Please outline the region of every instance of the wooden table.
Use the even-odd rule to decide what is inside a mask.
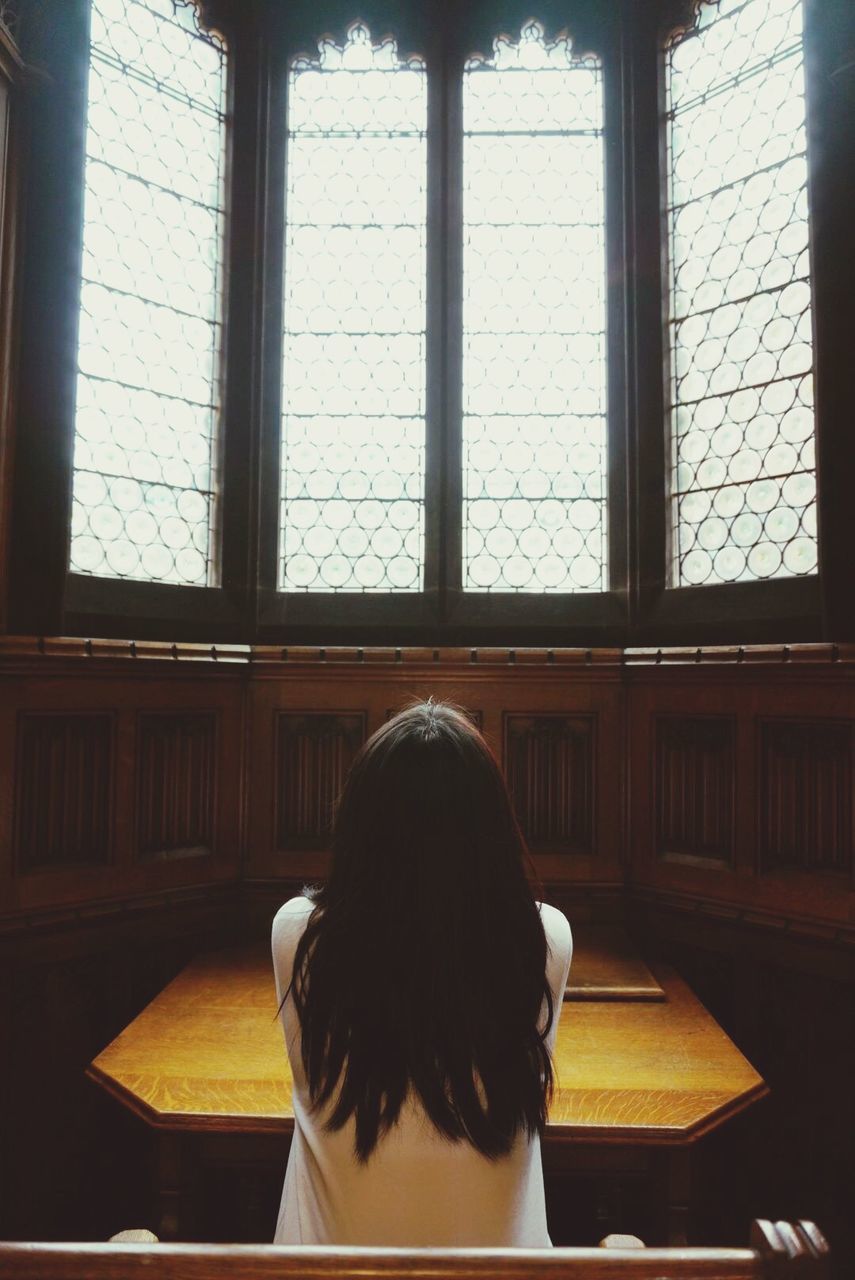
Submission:
[[[580,927],[556,1045],[557,1087],[542,1147],[546,1175],[589,1170],[602,1176],[621,1171],[655,1176],[667,1207],[667,1233],[670,1243],[685,1243],[690,1199],[690,1154],[696,1142],[769,1092],[763,1081],[680,978],[664,966],[649,972],[617,934]],[[193,1143],[223,1158],[224,1143],[242,1161],[281,1159],[282,1174],[293,1124],[290,1074],[279,1020],[267,947],[202,955],[193,962],[90,1064],[88,1075],[146,1121],[159,1135],[160,1236],[175,1239],[181,1234],[183,1202],[191,1179]],[[617,1230],[606,1209],[602,1214],[604,1227]]]

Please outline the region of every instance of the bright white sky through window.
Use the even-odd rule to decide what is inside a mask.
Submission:
[[[393,40],[375,46],[365,25],[354,24],[343,47],[322,40],[318,60],[295,60],[288,81],[288,108],[280,557],[279,587],[286,591],[421,591],[424,554],[426,182],[427,77],[422,61],[400,62]]]
[[[81,573],[193,585],[212,585],[216,571],[215,549],[224,196],[226,58],[221,46],[197,30],[195,7],[180,0],[92,0],[88,95],[82,277],[77,386],[70,569]]]
[[[670,279],[671,574],[675,587],[815,574],[817,565],[812,332],[805,115],[802,0],[723,0],[700,7],[697,31],[671,49],[666,61]]]
[[[465,68],[463,184],[464,244],[463,459],[463,583],[466,591],[557,592],[601,591],[607,588],[605,231],[602,73],[597,60],[574,61],[568,38],[546,41],[540,24],[530,23],[516,43],[499,37],[492,60],[473,58]]]

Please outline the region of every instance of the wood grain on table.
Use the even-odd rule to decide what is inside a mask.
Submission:
[[[277,1008],[269,953],[266,948],[204,954],[192,962],[91,1064],[88,1075],[159,1129],[254,1133],[289,1131],[293,1125],[291,1080]],[[621,1002],[611,999],[567,1003],[562,1010],[555,1055],[557,1085],[544,1141],[631,1142],[662,1144],[692,1142],[767,1092],[764,1082],[676,973],[657,965],[655,973],[666,999]]]

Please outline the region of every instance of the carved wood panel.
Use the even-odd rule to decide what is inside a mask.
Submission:
[[[592,854],[594,850],[595,760],[595,715],[534,714],[505,714],[505,770],[518,821],[531,848],[541,851]]]
[[[141,714],[138,719],[136,798],[137,853],[146,858],[210,853],[213,849],[216,787],[216,712],[188,712],[181,714]]]
[[[735,779],[734,758],[734,721],[729,717],[701,717],[661,716],[656,718],[654,762],[654,806],[657,854],[667,859],[690,862],[709,862],[731,864],[733,860]]]
[[[109,714],[55,714],[21,713],[18,720],[14,814],[16,866],[21,871],[81,864],[104,864],[110,860],[113,798],[113,717]]]
[[[853,873],[853,723],[849,721],[768,720],[760,723],[759,852],[760,871],[788,868],[846,873]]]
[[[295,849],[306,850],[327,848],[334,805],[354,757],[365,739],[367,718],[364,712],[320,712],[304,711],[299,713],[277,712],[275,736],[276,761],[274,774],[276,847],[281,850]]]

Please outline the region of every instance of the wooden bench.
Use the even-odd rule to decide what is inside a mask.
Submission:
[[[530,1280],[824,1280],[828,1276],[829,1246],[814,1224],[759,1221],[753,1224],[749,1249],[626,1247],[633,1237],[609,1237],[604,1248],[557,1248],[549,1250],[478,1249],[401,1251],[397,1249],[146,1243],[115,1242],[90,1244],[0,1243],[0,1280],[282,1280],[367,1280],[400,1277],[404,1280]]]

